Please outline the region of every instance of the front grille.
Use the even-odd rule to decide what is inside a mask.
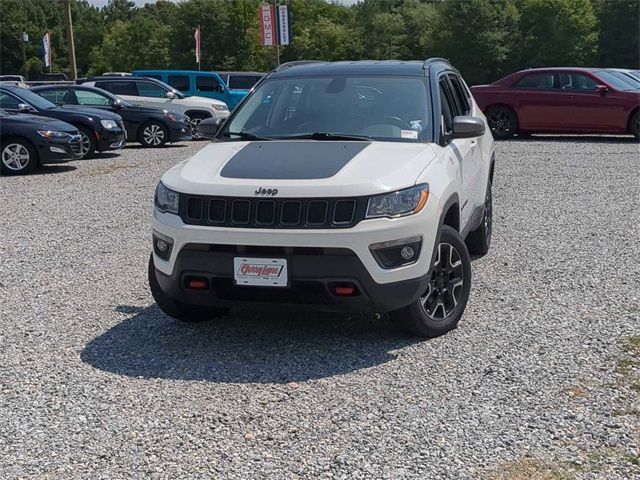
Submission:
[[[253,198],[215,197],[181,194],[179,206],[180,217],[184,223],[194,225],[206,225],[222,227],[247,228],[280,228],[287,229],[338,228],[351,228],[365,218],[367,203],[367,197],[352,198],[304,199],[281,198],[277,199]]]
[[[71,138],[68,143],[72,150],[75,154],[82,154],[81,137],[80,135],[72,135]]]

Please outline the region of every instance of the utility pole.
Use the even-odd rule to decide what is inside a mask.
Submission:
[[[67,34],[68,46],[68,52],[70,71],[71,76],[72,80],[77,79],[77,73],[74,38],[72,21],[70,4],[70,0],[63,0],[64,15],[63,16]]]

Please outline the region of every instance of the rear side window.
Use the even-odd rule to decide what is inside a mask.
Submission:
[[[532,73],[525,76],[518,81],[514,86],[520,88],[545,89],[552,89],[554,86],[554,73]]]
[[[119,81],[117,82],[96,82],[95,85],[96,87],[101,88],[110,92],[117,95],[121,95],[138,96],[138,90],[136,86],[136,82],[132,81]]]
[[[216,78],[211,76],[196,76],[196,90],[206,92],[214,92],[218,91],[218,85],[221,85]]]
[[[244,75],[230,75],[228,80],[228,84],[229,88],[236,89],[245,89],[249,90],[254,86],[261,77],[256,76]]]
[[[150,82],[141,81],[137,83],[138,92],[140,96],[145,97],[162,98],[166,97],[167,90],[163,87],[154,83]]]
[[[95,92],[84,90],[76,90],[75,93],[77,98],[78,104],[82,105],[95,106],[108,106],[111,104],[111,100],[107,97],[106,97]]]
[[[467,94],[467,91],[460,79],[457,75],[450,74],[449,79],[453,88],[452,92],[454,96],[459,108],[458,113],[460,115],[468,115],[471,109],[470,106],[470,100]]]
[[[184,75],[169,75],[167,83],[176,89],[180,91],[190,91],[190,80],[188,76]]]

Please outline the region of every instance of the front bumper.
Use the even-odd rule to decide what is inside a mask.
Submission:
[[[111,130],[105,130],[98,136],[97,151],[116,150],[123,148],[125,144],[126,138],[125,132],[123,129]]]
[[[154,212],[152,226],[155,231],[173,240],[171,255],[166,261],[154,254],[154,262],[159,283],[165,292],[176,299],[201,304],[265,301],[272,303],[301,303],[296,298],[307,298],[303,303],[387,311],[407,305],[424,292],[432,258],[433,249],[438,232],[440,213],[439,199],[431,194],[427,205],[419,214],[395,219],[384,218],[365,220],[350,229],[294,230],[270,229],[224,228],[184,224],[177,215]],[[263,287],[233,287],[233,260],[235,256],[278,258],[287,258],[291,275],[289,288]],[[420,235],[423,240],[420,256],[415,263],[392,269],[381,268],[370,250],[370,245],[382,242],[387,242]],[[350,281],[356,284],[362,292],[362,296],[343,299],[327,298],[329,283]],[[187,292],[183,284],[185,274],[197,274],[208,278],[213,289],[209,292]],[[309,301],[308,291],[316,292],[317,301]],[[323,250],[323,254],[308,255],[308,249]],[[332,255],[335,249],[349,254]],[[297,254],[295,249],[302,249],[303,253]],[[221,290],[224,295],[215,292]]]
[[[81,157],[80,136],[75,134],[71,139],[67,138],[61,139],[54,138],[43,140],[37,144],[39,163],[43,165],[45,164],[64,163]]]
[[[191,124],[188,120],[183,122],[173,122],[169,123],[169,142],[171,143],[180,141],[185,140],[190,140],[192,137],[192,128]]]

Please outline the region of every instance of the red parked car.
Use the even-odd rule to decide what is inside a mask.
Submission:
[[[473,86],[471,90],[478,104],[485,114],[495,139],[508,139],[516,134],[523,136],[533,133],[587,133],[632,134],[640,140],[640,123],[638,113],[640,102],[640,90],[623,81],[607,70],[594,68],[540,68],[520,71],[507,76],[489,85]]]

